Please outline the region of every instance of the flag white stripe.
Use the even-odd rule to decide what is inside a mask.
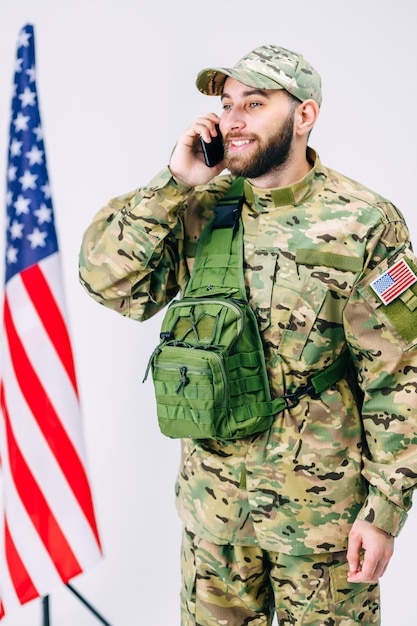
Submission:
[[[56,252],[38,263],[39,266],[46,280],[50,286],[53,286],[53,291],[55,299],[67,326],[68,326],[67,312],[62,280],[61,265],[60,253]]]

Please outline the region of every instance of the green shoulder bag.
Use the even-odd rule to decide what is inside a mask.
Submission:
[[[245,437],[269,429],[277,412],[298,404],[298,398],[308,393],[314,397],[342,377],[347,365],[346,353],[296,393],[274,399],[271,398],[262,342],[255,315],[247,300],[243,267],[243,228],[240,212],[243,201],[243,178],[237,178],[216,208],[215,215],[202,232],[198,245],[194,267],[183,298],[170,303],[162,323],[159,344],[151,356],[147,371],[151,370],[155,391],[159,426],[162,434],[175,438],[191,437],[196,439],[209,438],[225,440]]]

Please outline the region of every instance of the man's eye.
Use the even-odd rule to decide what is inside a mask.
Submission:
[[[227,110],[231,109],[232,105],[230,104],[226,104],[225,102],[222,106],[224,110]]]
[[[261,106],[261,103],[259,102],[251,102],[249,106],[251,107],[249,108],[256,108]]]

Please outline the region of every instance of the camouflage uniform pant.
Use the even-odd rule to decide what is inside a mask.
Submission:
[[[346,552],[317,554],[301,556],[290,556],[264,550],[258,547],[219,545],[214,545],[185,531],[182,548],[182,570],[183,584],[181,602],[182,626],[271,626],[275,611],[279,626],[326,626],[379,625],[379,584],[351,584],[347,582]]]

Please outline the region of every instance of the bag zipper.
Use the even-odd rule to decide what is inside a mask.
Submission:
[[[187,373],[200,374],[210,374],[212,370],[208,368],[185,367],[183,372],[183,367],[179,367],[172,364],[161,361],[154,364],[154,368],[160,368],[175,371],[179,371],[181,377],[179,382],[183,381]],[[223,361],[220,355],[213,351],[209,350],[205,352],[215,358],[218,364],[222,379],[223,385],[222,384],[223,392],[220,406],[226,406],[227,390],[227,379]],[[180,389],[185,386],[182,382]]]

